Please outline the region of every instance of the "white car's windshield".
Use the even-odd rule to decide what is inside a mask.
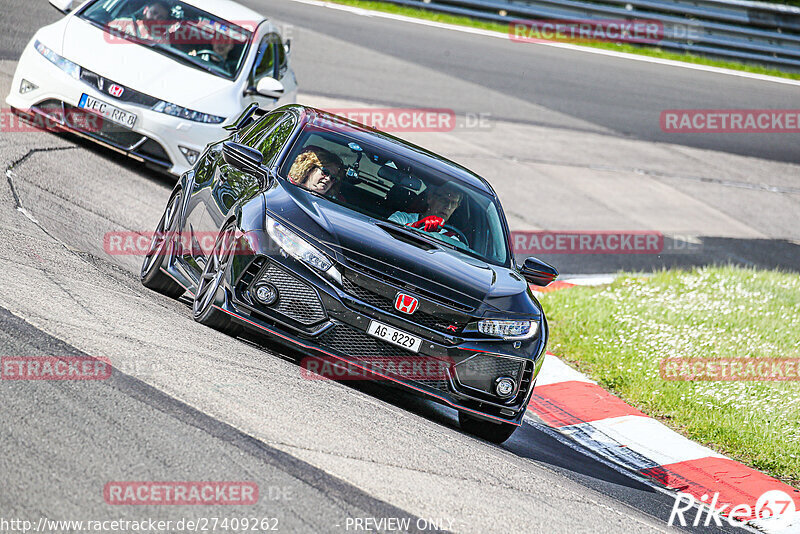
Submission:
[[[290,182],[345,206],[383,221],[403,226],[406,231],[413,232],[439,245],[448,247],[497,265],[505,265],[509,258],[507,242],[497,204],[492,197],[436,170],[406,159],[381,147],[373,146],[340,133],[307,125],[282,167],[280,174]]]
[[[242,65],[252,34],[248,29],[215,16],[176,0],[98,0],[82,11],[78,16],[103,28],[109,35],[109,42],[135,41],[190,66],[227,78],[234,78]],[[248,23],[255,28],[256,20]]]

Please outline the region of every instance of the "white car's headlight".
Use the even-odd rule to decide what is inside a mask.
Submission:
[[[274,242],[278,244],[287,254],[326,274],[341,283],[341,275],[334,266],[332,261],[325,255],[308,242],[273,219],[267,216],[266,223],[268,233]]]
[[[35,49],[47,59],[66,73],[75,79],[80,79],[81,70],[80,66],[59,55],[41,43],[40,41],[36,40],[34,44]]]
[[[534,336],[538,329],[538,322],[527,320],[497,320],[489,319],[487,320],[482,320],[478,322],[478,328],[481,333],[488,335],[502,337],[506,340],[521,340],[528,339]]]
[[[181,118],[197,122],[213,124],[218,124],[225,121],[225,117],[217,116],[196,111],[173,104],[162,100],[155,104],[151,109],[154,111]]]

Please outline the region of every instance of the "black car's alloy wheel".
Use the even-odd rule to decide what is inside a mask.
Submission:
[[[225,274],[225,270],[231,257],[235,233],[235,224],[231,220],[220,231],[201,275],[193,303],[193,316],[196,321],[231,335],[237,335],[242,328],[232,322],[229,316],[215,307],[214,305]]]
[[[505,442],[514,432],[518,427],[508,423],[498,423],[476,418],[459,411],[459,422],[461,429],[468,433],[472,434],[487,441],[499,444]]]
[[[165,265],[166,256],[177,215],[180,210],[182,195],[179,190],[171,198],[154,232],[147,252],[144,258],[140,273],[140,280],[145,287],[173,298],[181,296],[185,290],[162,271],[161,267]]]

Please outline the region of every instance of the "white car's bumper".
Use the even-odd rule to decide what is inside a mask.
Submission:
[[[227,135],[221,124],[211,124],[192,121],[157,112],[145,106],[119,100],[99,90],[88,82],[74,78],[49,61],[36,50],[31,42],[25,49],[21,57],[6,101],[8,105],[23,112],[49,116],[58,120],[65,128],[115,150],[122,152],[137,160],[155,165],[175,175],[180,175],[192,166],[180,147],[201,153],[208,144],[219,140]],[[83,93],[136,116],[136,120],[131,130],[105,120],[79,125],[61,120],[77,108]],[[20,90],[23,79],[39,87],[23,95]],[[293,102],[296,97],[296,87],[293,92],[284,96],[279,104]],[[47,111],[60,105],[62,109],[61,117]],[[226,123],[236,117],[226,117]]]

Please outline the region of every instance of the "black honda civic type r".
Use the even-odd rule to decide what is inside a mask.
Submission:
[[[281,107],[256,119],[259,110],[252,104],[230,128],[229,138],[208,146],[196,165],[179,179],[155,231],[140,272],[144,286],[174,298],[188,292],[193,298],[193,317],[201,323],[234,335],[244,329],[299,349],[315,361],[324,361],[368,379],[383,379],[458,410],[461,429],[496,443],[504,442],[521,423],[545,355],[549,325],[528,283],[545,286],[557,277],[556,269],[532,257],[519,266],[514,260],[507,223],[496,194],[484,179],[448,160],[385,133],[312,108],[295,105]]]

